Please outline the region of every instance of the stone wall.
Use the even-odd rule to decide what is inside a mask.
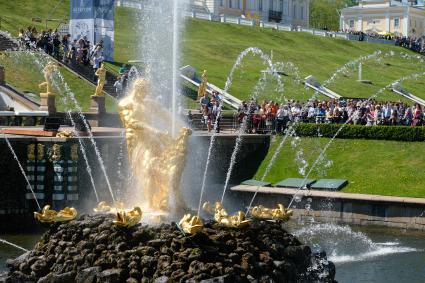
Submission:
[[[425,200],[419,199],[415,200],[411,198],[402,198],[378,196],[373,196],[358,194],[347,194],[347,197],[332,198],[323,196],[310,195],[298,202],[294,202],[292,207],[295,211],[295,215],[301,217],[313,217],[318,221],[329,221],[359,225],[373,225],[407,229],[412,229],[425,231]],[[270,207],[275,207],[277,203],[281,203],[287,206],[293,197],[293,194],[288,193],[282,188],[260,188],[255,201],[254,205],[261,204]],[[234,198],[237,198],[241,207],[247,207],[252,197],[253,192],[236,187],[232,189]],[[311,210],[305,210],[308,198],[312,199],[311,206]],[[272,192],[272,190],[281,190],[281,192]]]

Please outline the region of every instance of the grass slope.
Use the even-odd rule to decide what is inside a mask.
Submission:
[[[401,58],[400,53],[415,54],[398,47],[315,36],[305,33],[284,32],[237,25],[217,23],[193,19],[187,19],[182,51],[183,55],[182,65],[191,64],[199,70],[208,69],[210,81],[223,88],[227,77],[239,53],[249,47],[258,47],[268,54],[273,53],[274,62],[291,62],[299,69],[299,77],[303,78],[309,75],[314,75],[321,81],[328,79],[337,69],[351,60],[370,54],[379,49],[384,53],[394,51],[396,55],[378,60],[370,60],[363,63],[363,77],[372,81],[373,85],[361,84],[357,82],[357,71],[353,68],[347,73],[339,76],[329,87],[347,97],[368,97],[397,79],[412,73],[425,71],[425,64],[420,64],[415,60]],[[34,24],[41,29],[45,25],[31,22],[31,17],[40,17],[44,19],[50,14],[50,18],[69,18],[69,0],[59,1],[32,0],[13,2],[0,0],[0,10],[14,25],[3,24],[2,28],[17,34],[17,27]],[[111,70],[117,71],[121,63],[138,58],[137,45],[142,44],[137,34],[139,17],[137,10],[116,6],[115,39],[115,63],[107,65]],[[252,91],[266,67],[257,56],[248,55],[234,75],[230,92],[239,98],[246,99],[252,96]],[[294,82],[295,70],[288,70],[290,77],[284,77],[286,97],[301,100],[307,100],[313,94],[301,85]],[[421,79],[415,80],[407,80],[402,84],[412,93],[425,98],[425,80]],[[265,90],[260,93],[259,99],[277,99],[281,96],[275,93],[276,86],[274,78],[268,78],[268,84]],[[377,98],[381,100],[397,100],[400,98],[387,90]],[[51,12],[58,3],[57,9]],[[49,26],[54,28],[54,22]]]
[[[312,171],[310,178],[317,179],[323,178],[340,179],[348,179],[350,184],[341,191],[345,192],[394,196],[425,197],[425,189],[422,185],[425,181],[425,175],[420,173],[425,167],[425,156],[417,153],[425,150],[425,143],[364,140],[352,140],[336,139],[329,148],[324,159],[316,169]],[[291,144],[292,140],[286,142],[265,180],[275,183],[287,178],[303,178],[299,171],[300,162],[296,161],[297,153],[301,148],[303,152],[302,156],[308,163],[307,172],[329,139],[325,138],[302,138],[295,149]],[[269,162],[282,138],[280,137],[273,140],[270,148],[269,153],[259,168],[255,177],[257,179],[261,179]],[[328,161],[333,164],[327,168]]]

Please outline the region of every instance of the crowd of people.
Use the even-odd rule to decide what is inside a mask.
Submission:
[[[422,54],[425,55],[425,38],[407,37],[397,37],[395,40],[395,45],[403,47]]]
[[[69,65],[77,65],[79,64],[93,67],[93,74],[92,81],[96,84],[97,78],[95,74],[105,59],[103,52],[103,41],[93,44],[85,37],[72,40],[70,34],[62,35],[56,30],[48,29],[40,32],[34,27],[29,26],[25,29],[21,29],[18,36],[20,47],[30,50],[41,50],[53,57],[57,60]],[[119,71],[119,75],[114,83],[114,85],[117,95],[120,96],[124,93],[127,87],[130,68],[126,65],[123,65]]]
[[[365,33],[361,31],[344,30],[339,32],[341,32],[353,35],[359,36],[359,41],[364,41],[368,37],[376,39],[380,39],[393,41],[396,46],[400,46],[411,50],[418,53],[425,55],[425,38],[421,37],[408,36],[397,36],[390,34],[381,34],[373,32]]]
[[[220,122],[222,115],[222,100],[218,92],[215,91],[214,90],[210,96],[207,92],[199,99],[200,105],[200,111],[202,114],[202,122],[206,127],[209,133],[213,130],[217,133],[221,132],[220,131]],[[188,120],[189,118],[189,124],[192,124],[193,120],[193,116],[191,112],[189,112]]]
[[[379,125],[383,125],[394,126],[398,125],[411,126],[420,126],[424,124],[424,114],[421,105],[417,104],[413,106],[409,106],[402,102],[381,102],[370,100],[334,100],[324,101],[314,100],[303,104],[298,101],[291,100],[287,103],[280,104],[273,101],[264,101],[260,103],[253,99],[242,102],[237,115],[238,123],[245,126],[248,133],[282,133],[290,122],[318,123],[337,124],[349,124],[370,126]]]

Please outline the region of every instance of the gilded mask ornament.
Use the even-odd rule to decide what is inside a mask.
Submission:
[[[27,159],[31,161],[35,161],[35,144],[29,144],[27,147]]]

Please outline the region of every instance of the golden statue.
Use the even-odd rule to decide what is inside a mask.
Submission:
[[[103,89],[105,84],[106,78],[106,69],[104,63],[102,63],[100,67],[95,73],[95,74],[98,78],[97,86],[95,92],[95,96],[103,96]]]
[[[181,220],[180,219],[179,225],[184,232],[192,235],[197,233],[201,231],[203,227],[203,224],[201,220],[198,216],[193,216],[192,218],[191,214],[185,214]]]
[[[31,161],[35,161],[35,144],[29,144],[27,147],[27,159]]]
[[[74,144],[71,146],[71,150],[70,155],[72,161],[78,161],[78,144]]]
[[[102,201],[97,205],[97,207],[92,210],[97,213],[112,213],[114,214],[120,211],[124,210],[124,204],[121,202],[117,202],[116,201],[115,206],[116,207],[110,206],[106,203],[108,202]]]
[[[132,92],[119,102],[119,110],[121,119],[125,130],[129,162],[138,183],[145,192],[131,196],[137,206],[142,204],[144,211],[169,211],[169,207],[168,203],[171,196],[175,205],[174,209],[183,209],[185,205],[179,189],[179,184],[186,160],[187,146],[187,142],[192,130],[182,127],[178,138],[173,138],[169,132],[172,119],[168,109],[157,101],[148,97],[148,85],[144,78],[140,78],[135,81]],[[158,126],[154,127],[154,125],[163,125],[164,130],[158,129]]]
[[[65,130],[63,131],[59,131],[56,135],[56,137],[61,138],[66,138],[75,137],[75,135],[73,131]]]
[[[141,220],[142,215],[142,211],[140,207],[136,207],[132,210],[127,212],[125,211],[117,212],[116,215],[116,219],[112,222],[118,226],[123,227],[131,227],[137,225]]]
[[[253,207],[251,210],[251,214],[254,218],[259,219],[267,220],[269,219],[287,221],[293,215],[293,211],[285,208],[282,204],[278,204],[278,208],[274,209],[267,208],[261,205]]]
[[[51,149],[49,159],[51,161],[59,161],[61,157],[61,146],[57,144],[54,144]]]
[[[41,213],[35,212],[34,213],[34,218],[43,223],[63,222],[70,221],[76,218],[77,214],[77,209],[73,208],[66,207],[58,212],[50,209],[50,205],[45,205],[42,210]]]
[[[46,97],[52,95],[53,95],[52,90],[52,74],[57,70],[58,66],[52,61],[50,61],[45,67],[43,70],[44,76],[45,81],[43,83],[39,84],[39,88],[46,87],[46,93],[40,93],[41,98],[42,97],[44,96]]]
[[[229,216],[227,212],[222,206],[221,202],[216,202],[213,210],[211,203],[207,202],[203,204],[203,210],[209,213],[214,215],[214,219],[219,225],[232,228],[243,228],[247,227],[251,224],[251,220],[247,220],[246,217],[245,213],[241,211],[239,211],[233,215]]]
[[[198,98],[200,98],[204,96],[207,90],[208,82],[207,72],[208,71],[204,70],[202,76],[202,80],[199,86],[198,91]]]
[[[37,145],[37,160],[40,161],[44,160],[44,148],[46,146],[40,143],[38,144]]]

